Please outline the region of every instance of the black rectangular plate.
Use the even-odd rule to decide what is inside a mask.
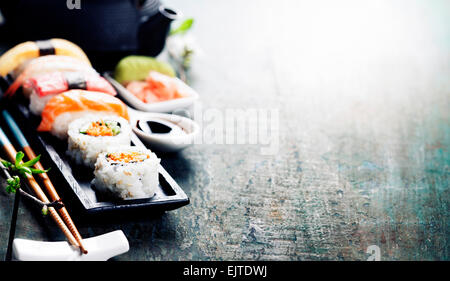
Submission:
[[[172,210],[183,206],[189,204],[189,199],[182,189],[160,164],[159,168],[159,188],[154,197],[145,199],[132,199],[112,201],[109,199],[102,198],[101,194],[97,194],[91,187],[91,182],[94,177],[93,171],[81,165],[75,164],[66,153],[67,147],[67,142],[58,139],[48,133],[40,133],[35,131],[41,119],[30,113],[28,107],[20,103],[13,103],[8,106],[9,111],[19,125],[36,154],[41,154],[41,161],[45,168],[50,167],[49,175],[63,201],[67,206],[66,199],[76,203],[76,209],[81,211],[84,215],[114,213],[133,210],[139,211],[146,210],[151,211],[151,213]],[[144,146],[137,136],[133,134],[132,139],[133,145]],[[65,195],[63,196],[60,191]]]

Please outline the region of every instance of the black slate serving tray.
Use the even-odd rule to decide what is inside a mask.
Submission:
[[[109,198],[105,198],[102,194],[98,194],[91,186],[91,182],[94,177],[93,171],[81,165],[77,165],[66,154],[67,146],[67,142],[58,139],[48,133],[39,133],[36,130],[41,118],[35,116],[29,111],[28,107],[19,102],[8,104],[7,110],[11,113],[28,140],[36,154],[41,154],[41,161],[45,168],[50,167],[49,175],[64,203],[69,200],[74,203],[73,207],[83,215],[106,214],[115,214],[138,210],[141,215],[147,213],[150,215],[178,208],[183,206],[189,204],[189,198],[182,189],[160,164],[159,169],[159,188],[154,197],[141,199],[116,200]],[[132,145],[145,146],[134,133],[132,136]]]

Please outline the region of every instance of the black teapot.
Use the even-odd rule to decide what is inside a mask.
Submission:
[[[14,1],[0,1],[0,7],[4,20],[0,27],[1,44],[13,45],[24,41],[54,38],[62,38],[67,39],[79,45],[87,54],[95,67],[99,70],[111,69],[123,57],[127,55],[136,54],[151,56],[156,56],[163,50],[170,27],[172,21],[180,17],[180,13],[161,4],[159,0],[69,0],[65,1],[43,0],[16,0]]]

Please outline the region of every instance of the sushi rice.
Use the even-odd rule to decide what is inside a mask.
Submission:
[[[158,170],[160,159],[152,152],[144,147],[130,146],[111,146],[104,152],[100,153],[97,159],[94,172],[95,178],[92,183],[95,189],[100,192],[112,195],[117,198],[124,199],[128,199],[149,198],[155,196],[159,183],[159,174]]]
[[[122,145],[130,145],[131,139],[131,129],[127,120],[121,117],[111,115],[109,116],[95,116],[76,119],[76,120],[70,123],[68,131],[68,155],[78,164],[83,164],[91,168],[94,168],[98,154],[106,150],[107,146]],[[101,123],[107,127],[108,131],[112,135],[94,135],[87,130],[97,123]]]
[[[47,103],[52,97],[56,95],[56,94],[44,96],[45,97],[40,97],[36,92],[32,91],[30,95],[30,105],[29,107],[31,112],[36,115],[40,116],[44,108]]]

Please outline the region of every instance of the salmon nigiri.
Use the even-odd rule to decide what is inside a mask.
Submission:
[[[34,59],[23,65],[16,71],[20,73],[15,80],[10,86],[5,93],[5,96],[9,96],[13,95],[26,80],[31,77],[43,74],[57,71],[66,72],[84,72],[95,75],[99,74],[88,64],[84,62],[72,57],[64,56],[49,55]]]
[[[0,57],[0,75],[5,76],[28,60],[41,56],[50,55],[70,56],[85,62],[90,65],[90,62],[86,55],[79,46],[67,40],[55,38],[53,39],[38,41],[28,41],[19,44],[9,50]]]
[[[67,138],[67,132],[69,123],[78,118],[93,115],[97,116],[108,115],[116,115],[129,120],[128,110],[125,104],[117,98],[105,93],[82,90],[71,90],[57,95],[49,100],[42,112],[42,120],[37,130],[40,131],[47,131],[60,138],[63,139]]]

